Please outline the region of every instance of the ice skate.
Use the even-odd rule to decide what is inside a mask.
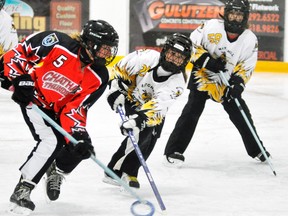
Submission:
[[[65,179],[65,178],[62,171],[57,170],[55,162],[53,162],[46,172],[47,177],[45,180],[46,189],[46,193],[48,197],[51,201],[54,201],[58,199],[60,194],[60,190],[63,179]]]
[[[108,184],[116,186],[120,186],[120,183],[116,180],[111,177],[105,173],[104,172],[104,176],[102,180],[103,182]]]
[[[123,173],[121,179],[124,183],[125,183],[133,190],[138,190],[140,187],[140,183],[138,181],[137,177],[128,175],[129,174]],[[131,193],[128,191],[127,191],[125,187],[121,186],[120,188],[120,192],[125,195],[131,196]]]
[[[22,179],[16,186],[14,191],[10,198],[10,205],[9,210],[8,210],[10,214],[18,215],[22,215],[26,216],[30,214],[35,208],[35,204],[31,201],[30,196],[31,192],[34,188],[36,184],[30,181]]]
[[[124,182],[130,187],[135,189],[139,189],[140,187],[140,185],[138,181],[137,177],[128,175],[129,174],[123,173],[121,179]]]
[[[164,159],[163,164],[168,167],[170,167],[181,168],[185,160],[185,158],[182,154],[178,152],[174,152],[174,153],[167,155],[164,156]]]

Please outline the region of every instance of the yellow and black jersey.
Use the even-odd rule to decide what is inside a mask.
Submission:
[[[190,38],[193,44],[193,54],[191,60],[192,64],[204,53],[208,53],[215,58],[221,57],[225,58],[227,71],[223,72],[228,81],[232,75],[240,77],[245,85],[248,82],[253,72],[256,65],[258,52],[258,42],[257,38],[253,32],[247,29],[238,37],[238,39],[232,42],[228,40],[224,26],[224,20],[213,19],[204,23],[191,33]],[[194,83],[199,91],[203,91],[207,92],[211,99],[217,102],[222,102],[222,99],[226,85],[222,82],[220,74],[210,71],[205,68],[200,68],[194,67],[191,74]]]
[[[127,85],[121,91],[124,89],[127,100],[128,100],[136,105],[135,110],[145,114],[147,118],[146,124],[153,127],[161,124],[169,108],[178,97],[182,94],[185,87],[185,80],[182,73],[173,74],[164,70],[159,64],[160,53],[154,50],[139,50],[129,54],[119,61],[114,67],[112,71],[114,75],[114,79],[112,82],[112,87],[118,86],[119,79],[123,83],[122,86]],[[118,84],[114,85],[113,86],[113,82]]]
[[[1,56],[7,51],[14,47],[18,42],[18,39],[17,32],[14,26],[13,21],[10,15],[2,9],[1,11],[0,9],[0,18],[1,22],[0,23],[0,56]]]

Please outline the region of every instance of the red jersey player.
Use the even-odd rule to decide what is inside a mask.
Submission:
[[[115,58],[118,48],[118,34],[110,24],[102,20],[90,20],[85,24],[81,33],[70,35],[55,31],[46,31],[30,35],[10,51],[4,55],[4,74],[12,81],[14,90],[12,99],[20,105],[25,121],[37,143],[25,162],[20,168],[21,178],[9,200],[13,205],[9,211],[20,212],[32,212],[36,206],[30,199],[30,193],[48,169],[50,176],[56,173],[55,163],[63,173],[69,173],[84,159],[89,158],[94,151],[89,135],[86,130],[87,111],[103,93],[109,81],[109,74],[106,66]],[[61,134],[52,127],[37,113],[27,106],[31,101],[35,104],[80,142],[75,146],[69,144]],[[47,177],[47,185],[61,182],[62,178],[56,175]],[[59,192],[52,191],[50,199],[54,200],[58,198]]]

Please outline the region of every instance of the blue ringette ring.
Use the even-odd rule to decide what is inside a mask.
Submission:
[[[140,201],[138,200],[133,203],[132,204],[130,208],[131,213],[133,214],[131,215],[138,216],[153,216],[155,212],[155,208],[153,204],[151,202],[144,200],[146,201]],[[150,210],[150,212],[149,213],[141,214],[137,212],[136,212],[135,208],[139,205],[144,205],[149,206]]]

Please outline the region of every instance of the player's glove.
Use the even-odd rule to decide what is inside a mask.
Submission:
[[[92,144],[91,139],[89,135],[86,131],[77,131],[72,134],[72,136],[79,142],[74,146],[73,151],[74,153],[82,159],[88,159],[91,155],[91,154],[95,155],[94,148]],[[74,144],[70,143],[68,144],[72,145]]]
[[[229,81],[230,86],[227,86],[227,87],[224,92],[224,94],[225,100],[229,102],[235,98],[239,98],[244,90],[245,87],[244,82],[242,78],[236,76],[232,76],[230,80]]]
[[[15,102],[19,104],[19,105],[26,106],[31,102],[32,102],[34,94],[34,82],[29,74],[25,74],[20,76],[19,76],[12,80],[12,83],[14,87],[14,91],[12,95],[12,98]]]
[[[125,100],[127,93],[128,89],[128,85],[131,83],[124,83],[123,80],[119,79],[113,79],[111,83],[111,87],[107,95],[107,100],[112,110],[117,111],[117,108],[119,105],[124,106],[125,106]]]
[[[204,53],[194,62],[194,66],[198,67],[199,68],[205,68],[216,73],[219,73],[220,71],[224,71],[226,70],[225,65],[226,67],[226,63],[224,59],[220,57],[215,59],[208,53]]]
[[[129,117],[129,118],[121,123],[120,128],[122,134],[126,136],[130,135],[129,134],[128,132],[132,130],[134,135],[139,133],[139,132],[145,128],[146,124],[145,125],[145,120],[141,115],[135,114],[130,116]]]
[[[117,107],[120,105],[120,106],[124,106],[125,104],[125,95],[123,94],[118,90],[114,91],[110,91],[107,95],[107,100],[112,110],[117,111]]]

